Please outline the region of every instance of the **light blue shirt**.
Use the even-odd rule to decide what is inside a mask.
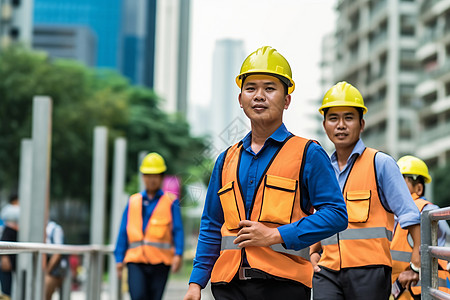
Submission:
[[[375,157],[375,162],[376,174],[380,199],[384,207],[393,212],[403,229],[412,225],[420,224],[420,213],[412,198],[408,188],[395,160],[390,156],[382,152],[378,152]],[[366,147],[361,139],[359,139],[347,161],[347,163],[341,171],[339,168],[336,151],[331,155],[331,162],[333,167],[342,192],[343,191],[345,183],[355,161],[363,152]]]

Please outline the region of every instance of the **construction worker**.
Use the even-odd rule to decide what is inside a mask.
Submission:
[[[391,291],[391,268],[390,243],[394,226],[394,213],[398,218],[401,227],[407,229],[415,242],[411,257],[411,267],[415,269],[420,267],[419,247],[420,243],[420,214],[412,199],[395,160],[386,154],[371,148],[366,148],[360,136],[364,129],[365,122],[363,116],[367,111],[362,96],[356,88],[346,82],[339,82],[326,92],[319,110],[324,117],[323,126],[328,137],[335,146],[335,150],[331,157],[332,164],[347,206],[349,223],[347,229],[313,246],[311,250],[311,258],[315,271],[313,282],[314,299],[352,299],[377,300],[389,298]]]
[[[162,299],[163,293],[170,269],[175,273],[181,268],[184,243],[184,236],[179,202],[173,194],[161,191],[164,173],[167,169],[164,159],[157,153],[153,152],[149,154],[144,158],[140,168],[145,186],[145,190],[131,196],[125,209],[119,231],[116,247],[114,252],[117,265],[117,273],[121,279],[124,263],[128,267],[128,282],[131,299],[136,300],[145,299],[155,300]]]
[[[243,63],[236,81],[241,91],[238,98],[241,107],[251,123],[251,131],[239,142],[219,155],[211,176],[202,217],[196,254],[188,291],[184,300],[200,299],[202,290],[210,278],[215,299],[306,299],[310,299],[313,269],[309,259],[308,246],[347,227],[347,215],[344,202],[327,155],[318,144],[294,135],[288,131],[283,123],[283,111],[288,109],[295,86],[289,64],[281,54],[271,47],[265,46],[250,54]],[[313,207],[318,211],[312,215]]]
[[[408,279],[413,279],[416,283],[419,279],[419,274],[418,270],[412,270],[409,266],[412,248],[411,241],[408,237],[408,232],[400,227],[396,217],[394,234],[391,246],[392,264],[392,272],[393,294],[396,299],[401,299],[406,300],[415,298],[420,299],[420,286],[414,285],[408,286]],[[399,159],[397,163],[415,203],[418,208],[421,212],[440,208],[425,199],[424,195],[425,193],[425,184],[432,181],[427,165],[421,159],[408,155]],[[447,286],[447,279],[449,274],[446,269],[447,265],[446,261],[439,259],[439,279],[440,290],[449,293],[450,291]],[[438,221],[438,246],[445,246],[446,237],[449,227],[445,220]],[[396,291],[394,287],[397,279],[400,285]]]

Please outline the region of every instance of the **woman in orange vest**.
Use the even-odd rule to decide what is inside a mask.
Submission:
[[[181,266],[184,243],[184,236],[179,202],[173,194],[161,190],[164,173],[167,169],[164,159],[157,153],[150,153],[144,159],[141,165],[140,170],[146,189],[140,193],[135,194],[130,197],[124,212],[114,253],[116,260],[118,275],[121,279],[123,268],[126,263],[128,271],[128,282],[131,300],[161,300],[170,269],[174,272],[178,271]]]
[[[407,284],[401,284],[410,280],[419,281],[419,275],[418,270],[413,270],[409,264],[412,250],[411,240],[408,235],[407,231],[401,228],[396,221],[393,239],[391,246],[392,264],[392,282],[393,284],[392,293],[395,299],[400,299],[404,300],[413,299],[420,299],[420,285],[416,286]],[[420,211],[425,211],[440,208],[426,200],[424,196],[425,192],[425,184],[430,183],[432,179],[428,171],[427,165],[421,159],[408,155],[399,159],[397,163],[415,203]],[[447,269],[447,262],[443,260],[439,260],[439,289],[445,292],[449,293],[449,288],[447,285],[447,279],[449,276]],[[450,230],[447,222],[443,220],[438,222],[438,246],[445,246],[446,234]]]

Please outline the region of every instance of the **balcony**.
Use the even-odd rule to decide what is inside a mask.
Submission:
[[[420,10],[423,14],[424,13],[428,10],[435,4],[441,1],[439,0],[425,0],[422,4],[420,8]]]
[[[419,139],[419,143],[422,144],[426,144],[434,141],[440,139],[450,139],[450,122],[447,122],[428,129],[424,129],[421,133]]]

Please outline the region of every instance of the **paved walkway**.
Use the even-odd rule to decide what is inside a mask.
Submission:
[[[176,280],[169,280],[166,289],[165,293],[162,300],[182,300],[187,290],[188,286],[186,281]],[[80,291],[73,291],[71,294],[71,300],[85,300],[86,298],[84,292]],[[202,292],[202,300],[213,300],[213,298],[210,289],[209,284]],[[110,300],[109,294],[107,286],[105,286],[101,296],[101,300]],[[59,296],[56,292],[51,299],[53,300],[59,300]],[[130,300],[129,294],[124,294],[122,300]]]

